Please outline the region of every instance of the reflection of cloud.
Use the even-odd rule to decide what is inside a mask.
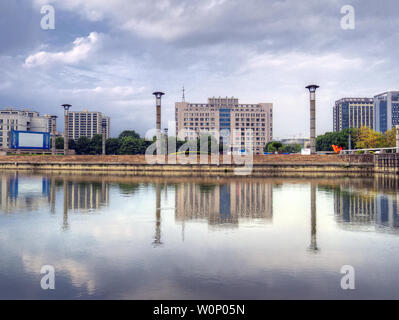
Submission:
[[[91,32],[86,38],[82,37],[77,38],[73,43],[73,48],[68,51],[53,52],[41,51],[35,54],[31,55],[26,58],[24,66],[28,67],[43,66],[57,63],[66,64],[74,64],[79,62],[88,58],[91,52],[92,52],[97,48],[101,41],[101,35],[95,32]]]
[[[39,274],[42,266],[45,265],[51,265],[55,268],[56,284],[57,288],[57,273],[63,273],[67,274],[70,278],[72,283],[75,287],[81,288],[85,287],[89,295],[91,295],[95,293],[96,286],[92,270],[89,270],[91,266],[84,263],[69,259],[61,259],[53,257],[51,258],[46,258],[42,256],[35,256],[24,253],[23,252],[22,257],[23,266],[27,272],[35,274]]]

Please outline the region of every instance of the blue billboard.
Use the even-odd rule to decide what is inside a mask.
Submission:
[[[12,149],[39,149],[50,150],[50,133],[46,132],[19,131],[11,130],[11,142],[10,144]]]

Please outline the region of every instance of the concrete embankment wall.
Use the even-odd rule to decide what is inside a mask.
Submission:
[[[120,173],[127,174],[149,176],[216,176],[247,175],[256,177],[267,176],[309,176],[316,177],[342,175],[357,175],[361,174],[368,175],[373,174],[375,166],[371,163],[349,163],[345,162],[331,163],[256,163],[251,167],[246,168],[242,166],[221,164],[217,165],[191,164],[161,164],[129,163],[69,162],[0,162],[0,170],[14,171],[47,172],[66,172],[64,171],[77,172]]]

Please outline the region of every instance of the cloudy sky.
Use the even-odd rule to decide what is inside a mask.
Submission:
[[[343,97],[369,97],[389,89],[399,89],[399,67],[397,61],[399,54],[399,3],[395,0],[156,0],[5,0],[0,2],[0,107],[30,108],[39,112],[62,115],[61,103],[71,103],[73,110],[85,109],[103,112],[111,117],[112,136],[125,129],[135,129],[142,134],[154,127],[155,117],[153,91],[160,90],[166,93],[163,103],[163,127],[174,118],[174,103],[181,100],[182,86],[186,87],[186,102],[206,102],[209,96],[236,96],[243,103],[274,102],[274,134],[277,138],[308,136],[309,121],[308,94],[304,87],[311,83],[319,84],[317,111],[317,133],[332,131],[332,108],[334,101]],[[48,4],[55,8],[55,30],[41,29],[41,7]],[[355,9],[355,30],[341,29],[341,7],[351,4]],[[57,128],[63,129],[60,120]]]

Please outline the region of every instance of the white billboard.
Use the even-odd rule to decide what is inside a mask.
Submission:
[[[19,135],[19,147],[41,148],[43,148],[43,136],[42,134],[32,133],[24,133],[20,132]]]

